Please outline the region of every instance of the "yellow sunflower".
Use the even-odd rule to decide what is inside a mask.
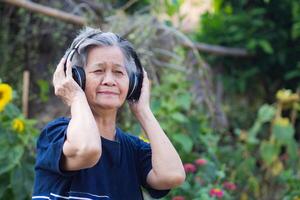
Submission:
[[[12,122],[12,126],[13,130],[19,133],[23,133],[25,128],[25,125],[24,120],[17,118],[15,118]]]
[[[11,101],[12,97],[12,93],[13,91],[11,87],[10,86],[10,85],[4,83],[0,83],[0,112],[2,112],[7,104]]]

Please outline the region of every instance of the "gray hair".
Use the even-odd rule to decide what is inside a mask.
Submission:
[[[86,66],[88,50],[93,47],[99,46],[103,47],[108,46],[115,46],[119,47],[124,56],[124,62],[126,71],[130,79],[133,74],[137,72],[137,67],[135,63],[133,58],[132,58],[130,49],[133,49],[132,44],[126,40],[123,39],[114,33],[110,32],[103,32],[99,29],[88,27],[84,27],[86,28],[82,29],[75,39],[73,41],[69,49],[68,48],[65,54],[65,57],[69,55],[72,50],[79,44],[79,45],[73,56],[72,61],[72,65],[82,66],[82,67]]]

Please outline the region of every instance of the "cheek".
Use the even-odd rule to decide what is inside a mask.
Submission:
[[[129,92],[129,82],[128,78],[126,79],[125,79],[124,83],[122,85],[122,89],[124,92],[124,94],[125,92],[127,97],[127,93]]]
[[[87,97],[91,97],[94,93],[95,89],[96,90],[98,84],[95,80],[94,81],[92,77],[87,77],[86,82],[85,88],[85,92]]]

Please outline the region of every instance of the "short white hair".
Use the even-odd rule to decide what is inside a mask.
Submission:
[[[129,41],[123,39],[116,34],[111,32],[103,32],[99,29],[88,27],[84,27],[79,33],[73,41],[70,47],[66,50],[65,56],[69,55],[70,52],[74,49],[76,45],[80,42],[80,44],[72,59],[72,65],[82,66],[82,67],[86,66],[88,50],[93,47],[100,46],[104,47],[107,46],[114,46],[119,47],[124,56],[125,60],[124,59],[125,68],[129,77],[130,77],[137,72],[137,67],[135,63],[133,58],[132,58],[130,49],[134,49],[132,45]]]

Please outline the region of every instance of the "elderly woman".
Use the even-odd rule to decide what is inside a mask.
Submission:
[[[143,199],[141,186],[145,188],[153,198],[160,198],[166,195],[171,188],[178,186],[185,180],[185,173],[180,157],[157,121],[150,108],[150,87],[147,73],[141,68],[140,63],[130,43],[113,33],[108,32],[104,33],[97,29],[85,28],[74,40],[65,57],[59,62],[53,77],[55,92],[71,109],[71,118],[61,117],[49,123],[42,131],[37,143],[37,154],[35,170],[35,181],[32,199],[91,199],[138,200]],[[144,142],[137,137],[124,132],[116,126],[117,111],[127,99],[131,109],[149,139],[150,144]],[[81,68],[81,72],[76,71]]]

